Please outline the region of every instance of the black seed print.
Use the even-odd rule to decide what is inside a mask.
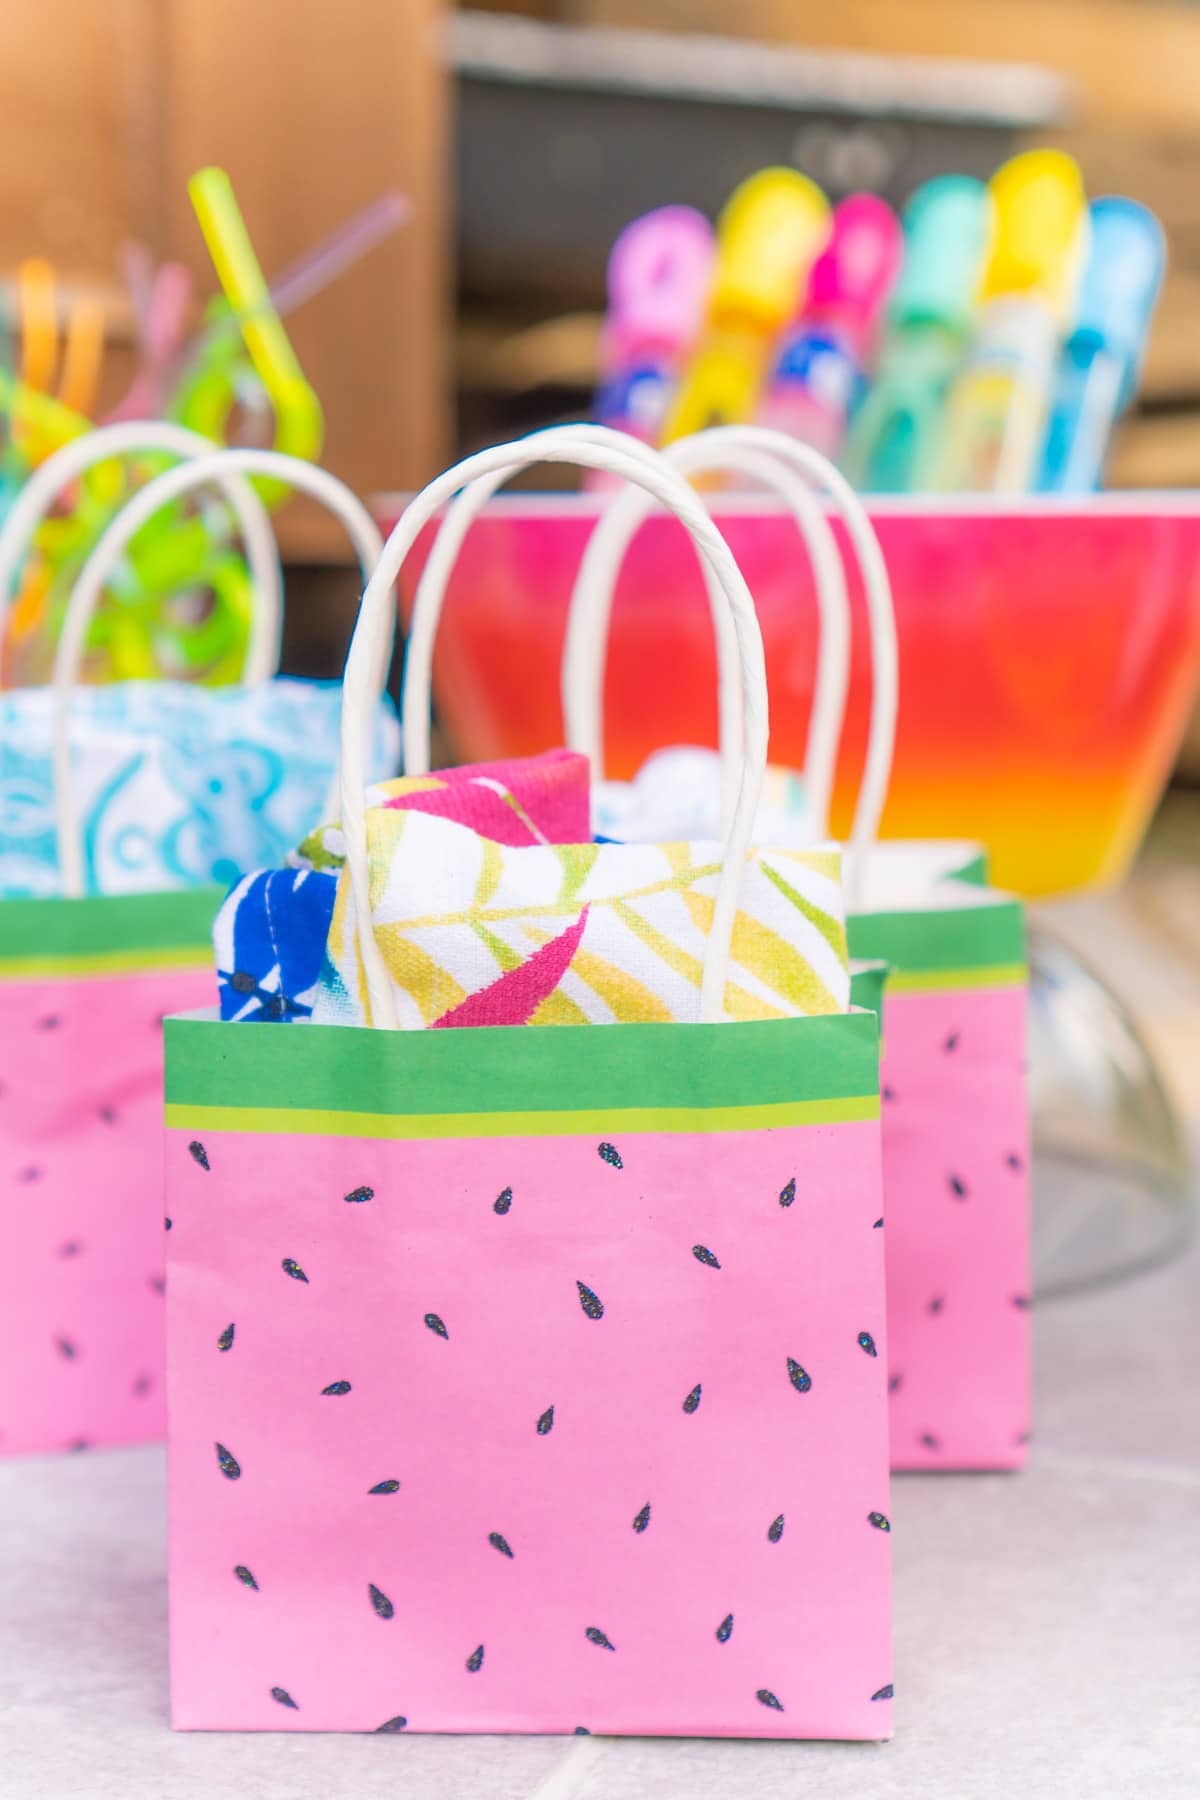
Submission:
[[[623,1163],[620,1154],[614,1145],[608,1142],[602,1142],[598,1147],[598,1154],[603,1161],[618,1170],[623,1169]]]
[[[72,1453],[85,1452],[90,1448],[89,1440],[83,1439],[77,1439],[72,1441],[67,1445],[67,1449]]]
[[[585,1635],[590,1642],[599,1647],[615,1652],[616,1647],[608,1639],[605,1633],[597,1627],[589,1626],[585,1631]]]
[[[42,1171],[40,1167],[31,1165],[21,1170],[18,1175],[18,1181],[25,1185],[41,1179]]]
[[[728,1642],[732,1633],[734,1618],[732,1612],[725,1617],[717,1628],[715,1635],[718,1642],[723,1644]]]
[[[57,1029],[61,1024],[61,1018],[57,1015],[46,1015],[38,1021],[39,1028],[45,1030],[50,1030]]]
[[[222,1330],[217,1339],[217,1347],[219,1351],[226,1352],[232,1348],[235,1337],[235,1324],[231,1323]]]
[[[271,1688],[270,1692],[273,1699],[282,1706],[295,1710],[299,1710],[297,1704],[287,1691],[281,1687],[276,1686]]]
[[[384,1620],[390,1620],[394,1617],[395,1608],[390,1599],[374,1584],[368,1584],[368,1591],[372,1607],[377,1615]]]
[[[74,1360],[78,1354],[77,1347],[73,1341],[63,1336],[55,1337],[55,1346],[58,1352],[65,1360]]]
[[[771,1691],[764,1688],[757,1690],[756,1697],[761,1704],[768,1708],[782,1712],[784,1708],[779,1700]]]
[[[258,1591],[258,1584],[250,1569],[243,1565],[235,1565],[233,1572],[238,1581],[249,1588]]]
[[[164,1229],[169,1232],[172,1228],[172,1221],[170,1217],[166,1217],[164,1220]]]
[[[538,1435],[546,1435],[553,1429],[555,1409],[551,1404],[537,1420],[536,1429]]]
[[[919,1442],[927,1449],[931,1451],[937,1451],[941,1446],[940,1440],[936,1435],[931,1432],[926,1432],[920,1435]]]
[[[355,1188],[343,1196],[345,1202],[353,1204],[368,1202],[373,1199],[375,1190],[371,1187],[363,1185]]]
[[[968,1190],[966,1184],[958,1175],[952,1174],[947,1177],[949,1187],[955,1198],[961,1200],[967,1198]]]
[[[202,1143],[194,1139],[188,1146],[189,1153],[195,1162],[206,1171],[210,1169],[210,1165],[206,1150]]]
[[[796,1196],[796,1185],[795,1178],[791,1177],[780,1192],[779,1197],[779,1203],[782,1208],[788,1208],[793,1204]]]
[[[245,994],[254,993],[258,985],[253,975],[245,971],[235,971],[230,979],[230,985],[235,992]]]
[[[1015,1172],[1019,1172],[1023,1167],[1023,1163],[1021,1157],[1015,1153],[1009,1153],[1005,1158],[1005,1162],[1007,1167]]]
[[[857,1336],[857,1342],[860,1348],[870,1357],[877,1357],[877,1348],[873,1337],[869,1332],[861,1331]]]
[[[894,1696],[894,1691],[893,1684],[890,1683],[873,1693],[871,1697],[872,1702],[876,1701],[891,1700]]]
[[[400,1487],[400,1481],[394,1478],[389,1478],[379,1482],[368,1490],[368,1495],[388,1495],[396,1493]]]
[[[891,1530],[890,1523],[886,1516],[879,1512],[874,1511],[868,1514],[868,1523],[877,1530],[887,1533]]]
[[[488,1539],[489,1544],[506,1557],[510,1559],[514,1559],[514,1553],[504,1536],[497,1532],[490,1532]]]
[[[948,1035],[944,1042],[943,1048],[945,1052],[952,1053],[957,1049],[959,1041],[959,1033],[956,1031]]]
[[[788,1375],[793,1387],[800,1393],[808,1392],[812,1386],[812,1379],[805,1369],[794,1359],[790,1357],[787,1360]]]
[[[436,1313],[427,1313],[424,1317],[424,1322],[427,1328],[443,1339],[448,1340],[448,1330],[442,1319]]]
[[[585,1314],[589,1319],[598,1320],[603,1317],[604,1311],[603,1304],[595,1292],[577,1279],[576,1283],[581,1306]]]
[[[80,1243],[72,1240],[63,1243],[59,1249],[59,1257],[66,1259],[72,1258],[80,1254],[82,1247]]]
[[[700,1405],[702,1388],[699,1382],[687,1395],[682,1404],[682,1409],[685,1413],[690,1415],[695,1413]]]
[[[502,1216],[508,1213],[512,1204],[513,1192],[511,1187],[506,1187],[497,1197],[493,1204],[493,1209],[496,1214]]]
[[[407,1718],[402,1715],[397,1715],[375,1728],[376,1733],[396,1733],[401,1732],[407,1728]]]
[[[342,1379],[333,1382],[321,1390],[322,1396],[341,1396],[351,1391],[351,1383],[347,1380]]]
[[[285,1257],[280,1264],[286,1274],[293,1279],[304,1283],[308,1283],[308,1277],[298,1263],[292,1257]]]
[[[774,1544],[779,1542],[783,1534],[785,1526],[785,1516],[781,1513],[772,1522],[768,1529],[768,1541]]]
[[[944,1303],[944,1299],[941,1295],[931,1298],[928,1304],[928,1310],[930,1314],[937,1315],[942,1311]]]
[[[1012,1297],[1011,1304],[1016,1308],[1023,1310],[1028,1310],[1031,1305],[1030,1297],[1023,1295],[1016,1295]]]
[[[146,1374],[141,1374],[133,1381],[131,1392],[137,1397],[143,1397],[151,1391],[154,1385],[151,1377]]]
[[[579,1736],[584,1736],[591,1735],[589,1728],[582,1726],[576,1726],[572,1735]]]
[[[647,1529],[651,1515],[651,1505],[647,1502],[639,1511],[633,1520],[632,1527],[635,1533],[642,1533]]]
[[[165,1294],[165,1278],[161,1276],[150,1276],[147,1285],[154,1291],[160,1294]]]
[[[466,1668],[470,1673],[478,1672],[481,1668],[484,1660],[485,1648],[481,1643],[466,1660]]]
[[[98,1109],[98,1117],[104,1122],[111,1125],[115,1124],[117,1116],[115,1110],[110,1106],[103,1106]]]
[[[238,1480],[242,1473],[241,1466],[227,1448],[218,1442],[215,1447],[221,1473],[231,1480]]]
[[[888,1385],[889,1393],[894,1393],[898,1391],[902,1384],[903,1376],[898,1373],[890,1376]]]
[[[719,1269],[721,1265],[718,1259],[710,1249],[698,1244],[693,1247],[692,1253],[697,1260],[706,1266]]]
[[[881,1097],[883,1101],[889,1103],[894,1102],[896,1096],[894,1090],[886,1084],[881,1087]]]
[[[873,1229],[879,1229],[883,1227],[884,1223],[883,1217],[881,1216],[873,1223]]]

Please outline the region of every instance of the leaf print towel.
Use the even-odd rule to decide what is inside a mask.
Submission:
[[[453,822],[422,813],[375,809],[367,816],[373,927],[395,987],[398,1015],[403,1026],[691,1021],[698,1018],[701,972],[720,871],[721,847],[709,842],[650,845],[590,844],[503,846]],[[755,849],[748,860],[734,931],[725,1010],[738,1020],[845,1012],[850,1001],[839,850],[822,847],[806,851]],[[342,872],[313,1008],[314,1022],[356,1025],[370,1023],[355,938],[354,902]]]
[[[341,828],[325,824],[309,834],[292,860],[299,866],[247,874],[230,893],[217,918],[214,937],[222,1018],[233,1021],[294,1022],[310,1017],[335,899],[337,873],[345,862]],[[368,787],[366,795],[369,809],[418,811],[455,820],[499,844],[518,845],[577,841],[589,835],[588,763],[581,755],[559,750],[527,758],[449,769],[424,777],[399,778]],[[455,1023],[490,1022],[463,1017]]]

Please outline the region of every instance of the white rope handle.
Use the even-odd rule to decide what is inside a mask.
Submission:
[[[109,524],[89,556],[68,600],[51,679],[55,696],[54,775],[57,842],[62,893],[75,898],[84,892],[83,856],[71,774],[69,706],[90,621],[102,592],[135,533],[160,509],[196,487],[251,475],[274,477],[320,501],[344,526],[365,576],[375,567],[383,550],[381,533],[363,503],[344,483],[320,467],[272,450],[246,448],[215,450],[166,471],[138,490]],[[382,620],[375,660],[368,672],[372,708],[385,688],[394,631],[395,607]],[[336,778],[330,800],[331,811],[340,791]],[[379,605],[386,606],[389,583]]]
[[[201,434],[167,421],[133,421],[98,428],[60,447],[39,466],[21,488],[0,528],[0,640],[17,575],[37,528],[63,490],[99,462],[150,452],[164,452],[187,460],[212,454],[219,446]],[[256,493],[242,478],[224,477],[220,483],[241,535],[249,568],[254,600],[243,677],[248,684],[266,680],[278,667],[282,612],[282,580],[275,536],[267,511]]]
[[[406,643],[402,708],[403,754],[405,774],[423,775],[429,772],[431,696],[434,641],[443,611],[447,587],[463,542],[475,518],[509,477],[506,470],[472,481],[447,508],[415,592]],[[737,647],[731,617],[702,558],[702,566],[711,593],[714,624],[723,653],[718,664],[731,672],[731,682],[719,688],[720,741],[728,746],[728,793],[723,828],[728,828],[736,798],[741,758],[741,705]],[[572,426],[580,442],[610,443],[611,428],[585,423]],[[660,453],[624,434],[628,453],[650,466],[659,466]],[[640,490],[624,490],[641,503]]]
[[[860,499],[839,471],[814,448],[766,427],[743,425],[711,429],[671,446],[693,468],[743,469],[761,480],[759,456],[792,468],[826,491],[842,517],[862,574],[872,646],[872,695],[867,754],[851,833],[846,886],[852,905],[860,898],[867,854],[876,839],[890,779],[898,704],[898,654],[892,592],[880,544]],[[563,681],[568,744],[593,756],[593,779],[601,778],[604,656],[616,576],[629,540],[646,511],[639,498],[620,496],[597,527],[585,550],[569,612]],[[796,516],[813,562],[822,627],[822,657],[830,624],[836,632],[826,688],[822,692],[820,660],[808,745],[817,758],[815,785],[824,831],[848,689],[848,611],[843,574],[822,593],[822,573],[828,584],[828,522],[814,538]],[[717,633],[718,681],[723,690],[733,689],[733,673],[724,650],[725,634]],[[772,485],[782,492],[777,473]]]
[[[436,479],[411,501],[389,537],[379,563],[364,593],[344,677],[341,764],[341,820],[371,1023],[382,1029],[398,1029],[395,997],[384,960],[372,929],[363,774],[364,710],[380,637],[386,628],[386,597],[420,532],[452,496],[477,478],[519,471],[538,462],[566,463],[613,472],[643,487],[684,522],[718,582],[732,616],[741,667],[745,754],[738,804],[726,844],[701,982],[700,1018],[707,1023],[722,1019],[733,924],[766,767],[768,720],[764,655],[755,608],[732,553],[697,496],[678,473],[654,453],[632,453],[626,435],[600,427],[564,426],[470,456]]]
[[[783,458],[743,444],[737,426],[706,431],[675,442],[663,452],[687,476],[735,468],[782,498],[789,508],[812,566],[820,621],[818,663],[805,760],[806,785],[815,840],[828,834],[829,804],[849,682],[850,612],[842,563],[829,523],[804,474],[795,472]],[[567,745],[588,755],[596,781],[603,775],[603,694],[612,605],[618,576],[630,542],[653,508],[640,491],[627,489],[609,505],[587,542],[569,607],[562,671],[562,701]],[[709,579],[707,583],[716,632],[722,783],[722,817],[727,816],[739,752],[740,704],[736,674],[726,650],[728,627],[723,600]],[[730,741],[727,719],[737,713],[737,732]]]

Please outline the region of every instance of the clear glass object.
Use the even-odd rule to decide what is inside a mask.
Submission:
[[[1185,1134],[1152,1056],[1131,1015],[1093,970],[1039,924],[1030,924],[1030,1059],[1033,1136],[1034,1277],[1036,1297],[1045,1299],[1125,1278],[1171,1258],[1189,1242],[1195,1219],[1194,1175]]]

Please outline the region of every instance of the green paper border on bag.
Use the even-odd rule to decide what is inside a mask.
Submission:
[[[321,1134],[384,1138],[528,1136],[751,1130],[878,1119],[878,1019],[867,1013],[709,1025],[685,1024],[566,1026],[553,1031],[553,1059],[547,1059],[545,1032],[505,1027],[416,1032],[302,1025],[273,1031],[266,1056],[260,1032],[197,1014],[167,1020],[166,1125],[172,1129]],[[652,1032],[653,1064],[647,1068],[647,1032]]]
[[[851,912],[846,922],[851,957],[888,962],[887,990],[899,993],[1021,985],[1027,980],[1025,924],[1022,903],[964,883],[966,903],[959,903],[951,882],[938,884],[925,904],[916,903],[911,910]]]
[[[225,891],[215,887],[71,899],[58,897],[6,899],[0,902],[0,979],[34,979],[115,974],[173,967],[192,967],[212,962],[211,928]]]

